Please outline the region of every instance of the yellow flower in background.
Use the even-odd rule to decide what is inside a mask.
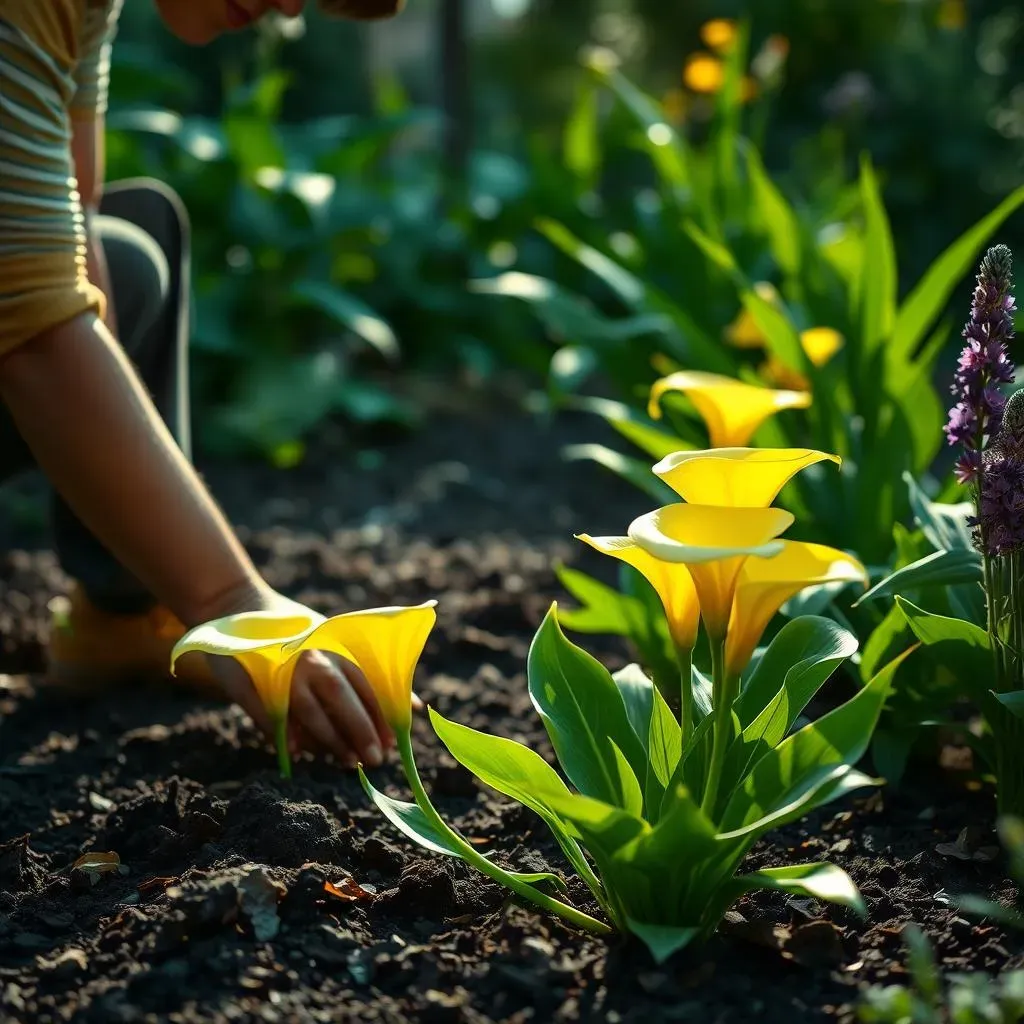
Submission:
[[[786,601],[809,586],[835,582],[856,582],[866,586],[868,582],[867,570],[858,560],[837,549],[822,545],[792,541],[782,541],[782,550],[770,559],[747,559],[739,573],[729,622],[725,651],[726,670],[731,675],[739,675],[748,663],[770,621]]]
[[[795,521],[791,512],[776,508],[735,508],[680,503],[663,507],[635,519],[627,531],[629,538],[645,551],[662,561],[686,565],[694,582],[702,618],[711,638],[718,640],[724,637],[728,626],[738,574],[750,557],[770,558],[783,550],[783,542],[775,539]]]
[[[845,340],[839,332],[827,327],[815,327],[802,332],[800,336],[801,345],[810,362],[816,367],[821,368],[843,347]],[[767,382],[777,387],[799,390],[810,390],[811,384],[803,374],[785,365],[775,356],[770,354],[759,370]]]
[[[807,408],[811,403],[811,395],[805,391],[768,389],[742,382],[733,378],[701,371],[678,371],[656,381],[651,389],[648,413],[653,420],[661,417],[660,402],[663,395],[670,392],[681,392],[690,400],[705,421],[713,448],[744,447],[767,418],[782,410]]]
[[[685,122],[689,109],[689,97],[682,89],[674,88],[666,91],[662,99],[662,109],[666,120],[671,124],[680,125]]]
[[[700,616],[700,609],[692,576],[685,565],[663,561],[648,553],[628,537],[605,536],[597,537],[581,534],[576,537],[596,550],[630,565],[642,574],[658,594],[665,612],[673,642],[680,651],[691,651],[696,642]]]
[[[295,654],[287,645],[303,637],[324,618],[309,614],[294,614],[265,611],[238,614],[204,623],[187,632],[173,647],[171,659],[172,674],[179,658],[190,652],[232,657],[246,670],[269,717],[275,723],[287,719]]]
[[[764,347],[766,340],[764,334],[747,308],[743,305],[735,318],[724,330],[723,334],[726,341],[734,347],[747,349]],[[769,282],[759,281],[754,284],[754,291],[763,300],[775,306],[780,305],[780,296],[775,287]]]
[[[725,67],[721,60],[710,54],[702,52],[697,52],[689,56],[686,61],[683,72],[683,81],[686,87],[693,92],[704,94],[714,94],[720,91],[725,81]]]
[[[700,31],[701,40],[711,49],[719,53],[726,53],[730,51],[735,43],[738,33],[735,19],[717,18],[705,22]]]
[[[828,460],[840,465],[842,461],[838,456],[804,448],[774,449],[737,447],[692,451],[681,451],[668,455],[653,467],[653,472],[686,501],[693,504],[739,507],[769,507],[791,477],[812,465]]]
[[[951,31],[960,31],[966,27],[967,13],[965,0],[942,0],[938,12],[937,23],[940,28]]]
[[[327,619],[290,644],[288,649],[293,653],[305,650],[320,650],[337,654],[355,663],[371,684],[385,720],[397,732],[407,732],[411,728],[413,676],[427,639],[436,621],[436,601],[429,601],[421,605],[378,608],[344,614]]]

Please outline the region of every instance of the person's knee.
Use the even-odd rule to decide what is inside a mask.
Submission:
[[[170,295],[170,270],[167,256],[153,237],[143,229],[121,218],[99,215],[96,224],[102,242],[109,272],[113,302],[121,343],[129,353],[136,348],[164,309]]]

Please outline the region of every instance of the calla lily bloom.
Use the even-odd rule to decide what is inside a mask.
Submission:
[[[652,419],[661,418],[660,401],[665,393],[676,391],[683,393],[691,401],[706,423],[712,447],[743,447],[767,418],[784,409],[807,408],[811,402],[810,394],[802,391],[774,390],[745,383],[733,378],[701,371],[678,371],[655,382],[651,389],[648,412]]]
[[[738,575],[749,557],[772,558],[784,548],[784,542],[775,539],[793,523],[795,517],[787,511],[776,508],[735,508],[680,503],[657,509],[634,520],[627,534],[638,546],[660,560],[686,565],[694,581],[702,617],[713,640],[720,641],[725,637]]]
[[[746,306],[742,306],[734,319],[724,330],[725,340],[734,347],[744,349],[756,349],[763,348],[766,340],[763,332]],[[760,281],[754,284],[754,291],[762,300],[776,306],[780,305],[780,295],[770,282]]]
[[[817,327],[804,331],[800,336],[801,345],[811,364],[819,368],[825,365],[843,346],[844,338],[839,332],[827,327]],[[775,387],[810,390],[811,384],[802,373],[785,365],[775,355],[770,355],[761,369],[762,376]]]
[[[396,733],[407,733],[411,727],[413,676],[427,639],[436,621],[436,601],[429,601],[421,605],[378,608],[338,615],[321,623],[289,646],[292,651],[319,650],[335,653],[355,663],[362,671],[372,687],[385,720]]]
[[[597,537],[581,534],[576,537],[596,550],[630,565],[642,574],[658,594],[664,609],[673,642],[680,651],[689,652],[695,646],[699,624],[700,612],[696,589],[691,575],[686,566],[663,561],[644,550],[628,537],[609,536]]]
[[[771,504],[788,481],[803,469],[826,460],[841,464],[839,456],[802,448],[776,449],[742,448],[737,447],[678,452],[668,455],[653,467],[653,472],[689,503],[738,507],[767,507]]]
[[[822,545],[784,540],[781,552],[769,559],[747,559],[738,576],[725,650],[726,672],[731,675],[739,675],[747,665],[769,622],[787,600],[809,586],[835,582],[858,582],[865,586],[868,582],[867,570],[858,560],[837,549]]]

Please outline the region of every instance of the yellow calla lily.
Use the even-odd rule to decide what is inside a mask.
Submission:
[[[868,585],[868,574],[863,564],[840,550],[823,545],[783,540],[781,552],[769,559],[748,559],[738,575],[725,649],[726,672],[738,676],[747,665],[769,622],[786,601],[807,587],[825,583],[847,581]]]
[[[800,338],[802,347],[812,365],[819,368],[823,366],[843,347],[844,339],[840,333],[831,328],[823,327],[815,327],[801,333]],[[811,383],[804,374],[785,365],[775,356],[770,354],[760,369],[761,376],[775,387],[810,391]]]
[[[724,337],[728,344],[740,349],[755,349],[764,347],[766,339],[761,329],[746,306],[742,306],[734,319],[724,330]],[[779,305],[780,297],[775,287],[770,282],[761,281],[754,283],[754,290],[761,299],[773,305]]]
[[[753,385],[726,376],[700,371],[678,371],[655,382],[651,390],[648,411],[653,420],[661,417],[660,401],[665,392],[680,391],[691,401],[706,423],[712,448],[744,446],[767,418],[784,409],[807,408],[811,402],[810,394],[802,391],[774,390]]]
[[[668,455],[653,467],[653,472],[686,501],[693,504],[738,507],[767,507],[771,504],[788,481],[801,470],[828,459],[840,466],[841,460],[838,456],[804,448],[766,449],[736,447],[677,452]]]
[[[408,732],[411,726],[413,676],[427,639],[436,621],[436,601],[429,601],[421,605],[378,608],[339,615],[326,620],[289,644],[288,651],[320,650],[338,654],[357,664],[372,687],[385,720],[397,732]]]
[[[656,591],[664,608],[673,642],[680,651],[691,651],[695,645],[699,626],[700,612],[696,589],[691,575],[686,566],[667,562],[657,558],[644,550],[628,537],[609,536],[597,537],[581,534],[576,537],[596,550],[630,565],[641,573]]]
[[[174,646],[171,657],[171,672],[181,656],[191,652],[233,657],[245,668],[269,717],[275,722],[287,718],[294,654],[287,645],[301,639],[324,618],[311,613],[262,611],[234,615],[204,623],[187,632]]]
[[[634,520],[627,531],[630,539],[654,557],[667,562],[686,564],[696,589],[702,617],[713,640],[720,641],[726,634],[738,574],[749,557],[771,558],[783,549],[783,542],[775,539],[794,522],[793,514],[781,509],[729,507],[680,503],[657,509]]]

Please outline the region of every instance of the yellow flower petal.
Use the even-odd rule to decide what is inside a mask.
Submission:
[[[270,718],[276,722],[287,716],[294,659],[288,645],[298,640],[323,621],[323,617],[310,613],[286,613],[266,611],[237,614],[204,623],[187,632],[172,649],[171,670],[182,655],[191,652],[233,657],[245,668]]]
[[[738,574],[749,557],[770,558],[783,549],[783,542],[775,539],[791,525],[794,519],[791,513],[778,508],[741,508],[688,504],[674,504],[656,510],[638,518],[629,527],[628,536],[644,550],[662,561],[686,564],[694,582],[702,617],[710,635],[717,639],[725,636]]]
[[[686,566],[663,561],[646,552],[628,537],[593,537],[582,533],[576,537],[596,550],[630,565],[640,572],[657,592],[664,609],[672,638],[678,648],[685,651],[692,650],[696,642],[700,613],[696,590],[691,575]]]
[[[763,380],[769,385],[776,388],[810,392],[811,388],[811,382],[804,374],[786,365],[773,354],[769,354],[765,362],[760,366],[758,371]]]
[[[725,79],[725,69],[723,64],[718,58],[706,53],[694,53],[688,57],[684,68],[683,77],[684,84],[693,92],[711,94],[718,92],[724,83]]]
[[[866,586],[868,582],[867,570],[860,562],[839,550],[822,545],[784,540],[782,551],[771,559],[749,559],[742,568],[737,581],[726,643],[726,669],[731,674],[739,674],[747,665],[769,622],[785,602],[808,586],[841,581],[859,582]]]
[[[668,455],[653,467],[653,472],[686,501],[693,504],[738,507],[767,507],[771,504],[788,481],[797,473],[810,466],[825,460],[841,464],[839,456],[802,448],[780,449],[764,449],[737,447],[692,451],[681,451]]]
[[[321,650],[339,654],[358,665],[373,689],[384,718],[396,732],[407,732],[411,726],[411,712],[413,677],[424,646],[436,620],[436,601],[429,601],[421,605],[380,608],[354,612],[330,618],[290,644],[288,649],[292,654],[304,650]]]
[[[700,30],[701,39],[709,48],[721,53],[728,52],[734,44],[738,34],[735,19],[717,18],[704,23]]]
[[[838,331],[827,327],[815,327],[802,332],[800,336],[801,345],[808,358],[815,367],[822,367],[843,347],[844,338]]]
[[[648,412],[652,419],[661,418],[660,401],[665,392],[680,391],[691,401],[706,422],[712,448],[745,446],[767,418],[784,409],[809,407],[811,395],[805,391],[774,390],[756,386],[725,376],[699,371],[680,371],[657,380],[651,388]]]
[[[724,330],[725,340],[734,347],[745,349],[763,348],[766,340],[763,333],[746,306],[740,308],[735,318]],[[780,296],[774,285],[766,281],[759,281],[754,284],[754,290],[761,299],[776,306],[780,305]]]

